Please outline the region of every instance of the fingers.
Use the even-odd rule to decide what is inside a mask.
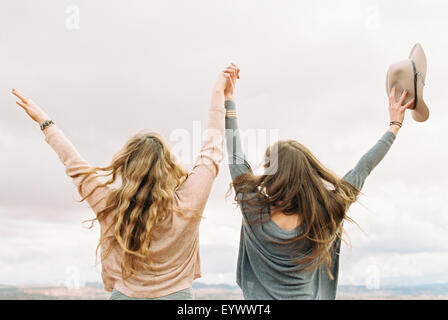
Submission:
[[[234,87],[235,89],[236,80],[239,79],[239,69],[237,65],[233,63],[232,63],[222,71],[222,74],[226,80],[226,86],[225,90],[228,94],[233,93]]]
[[[233,84],[234,75],[234,72],[230,71],[224,71],[224,75],[226,79],[232,81]]]
[[[399,107],[400,106],[402,105],[404,101],[408,91],[405,89],[402,94],[398,102]]]
[[[223,73],[228,74],[235,80],[237,79],[237,73],[236,69],[228,68],[227,69],[223,71],[225,72]]]
[[[238,66],[237,65],[232,63],[232,67],[233,65],[236,69],[236,74],[238,80],[240,78],[239,75],[240,70]]]
[[[239,79],[240,78],[239,75],[240,70],[238,66],[236,64],[232,63],[231,64],[228,68],[229,68],[235,71],[235,75],[236,79]]]
[[[398,102],[395,101],[395,96],[396,90],[394,86],[391,90],[389,97],[389,102],[391,106],[395,106],[399,108],[404,107],[402,105],[407,95],[408,91],[405,89],[402,93],[400,97]],[[409,108],[409,106],[413,107],[412,106],[414,99],[413,99],[404,106],[407,106],[403,109]]]
[[[226,79],[226,85],[228,88],[232,88],[233,90],[234,86],[234,81],[232,77],[229,73],[224,73],[224,75]]]
[[[222,72],[227,73],[231,75],[232,76],[236,77],[236,70],[234,69],[228,68]]]
[[[26,104],[22,103],[23,102],[16,101],[16,105],[17,104],[23,108],[26,109],[27,108]]]
[[[394,103],[395,101],[395,95],[396,89],[395,91],[395,87],[396,86],[392,87],[389,97],[389,100],[390,104]]]
[[[12,94],[19,98],[22,102],[26,104],[28,98],[21,92],[20,91],[13,88],[12,90]]]
[[[229,67],[225,69],[228,71],[234,72],[233,73],[233,74],[236,78],[237,76],[237,67],[235,66],[229,66]]]
[[[414,104],[415,98],[412,99],[407,103],[403,106],[402,105],[403,110],[410,109],[412,109]]]

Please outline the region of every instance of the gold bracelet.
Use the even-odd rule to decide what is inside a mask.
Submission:
[[[236,110],[226,110],[226,118],[237,118],[237,115]]]

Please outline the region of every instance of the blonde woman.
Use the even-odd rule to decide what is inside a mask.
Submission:
[[[187,173],[180,165],[176,163],[168,145],[159,134],[148,132],[140,132],[129,138],[122,149],[113,157],[111,164],[105,167],[93,167],[81,157],[72,144],[41,108],[18,90],[13,89],[12,93],[19,98],[17,102],[40,127],[44,134],[46,142],[54,149],[65,167],[67,175],[72,178],[83,200],[87,201],[97,216],[93,219],[99,221],[101,237],[98,246],[101,250],[102,278],[105,290],[112,292],[111,299],[192,299],[192,281],[201,276],[198,235],[200,220],[213,183],[217,175],[223,152],[224,122],[225,111],[224,102],[231,88],[227,84],[228,74],[223,71],[219,75],[212,92],[207,129],[204,135],[203,145],[191,172]]]
[[[398,101],[395,100],[395,89],[392,89],[389,101],[390,122],[388,128],[377,142],[344,177],[340,178],[324,166],[305,146],[294,140],[280,141],[266,149],[264,174],[258,175],[254,174],[243,153],[238,126],[236,106],[233,99],[226,100],[226,140],[232,184],[236,193],[235,198],[241,209],[243,217],[242,221],[237,269],[237,283],[241,288],[246,299],[335,299],[336,295],[339,263],[339,252],[344,220],[350,220],[346,213],[351,204],[356,201],[367,177],[383,158],[391,147],[402,125],[406,109],[412,108],[413,100],[404,105],[406,90]],[[239,70],[237,67],[231,77],[231,81],[236,81]]]

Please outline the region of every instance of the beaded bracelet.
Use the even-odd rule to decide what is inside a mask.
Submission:
[[[43,130],[53,124],[55,123],[51,120],[46,120],[40,125],[40,129]]]
[[[402,123],[401,123],[397,121],[392,121],[391,120],[390,125],[394,125],[394,124],[400,127],[401,128],[402,127]]]

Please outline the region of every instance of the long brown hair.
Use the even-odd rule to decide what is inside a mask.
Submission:
[[[235,200],[249,210],[249,215],[255,218],[250,221],[257,221],[256,216],[261,217],[261,211],[267,207],[272,208],[287,215],[298,214],[304,231],[287,243],[300,241],[306,239],[311,243],[311,253],[295,260],[305,266],[304,270],[313,270],[325,262],[329,276],[333,278],[330,269],[332,260],[331,255],[331,249],[335,239],[342,236],[343,220],[353,221],[345,214],[349,206],[356,201],[359,191],[349,183],[341,179],[322,165],[319,161],[305,146],[294,140],[277,142],[266,150],[265,161],[265,172],[261,175],[255,175],[251,172],[240,175],[231,183],[236,191]],[[238,197],[238,193],[254,195],[249,197]]]
[[[110,222],[102,233],[97,249],[107,242],[108,246],[102,255],[102,260],[110,253],[114,245],[119,245],[123,252],[121,267],[123,281],[136,274],[140,262],[146,265],[151,263],[150,247],[152,230],[166,219],[168,215],[177,210],[175,200],[175,191],[187,177],[187,172],[177,163],[168,146],[161,137],[156,133],[142,131],[131,137],[120,151],[114,155],[111,164],[105,167],[94,167],[86,173],[78,188],[80,195],[83,183],[90,177],[96,176],[109,177],[107,181],[97,186],[83,197],[80,201],[87,199],[98,188],[113,185],[119,178],[122,184],[116,188],[112,188],[107,197],[105,208],[97,213],[97,217],[91,221],[99,220],[107,218]],[[106,173],[99,175],[99,170]]]

